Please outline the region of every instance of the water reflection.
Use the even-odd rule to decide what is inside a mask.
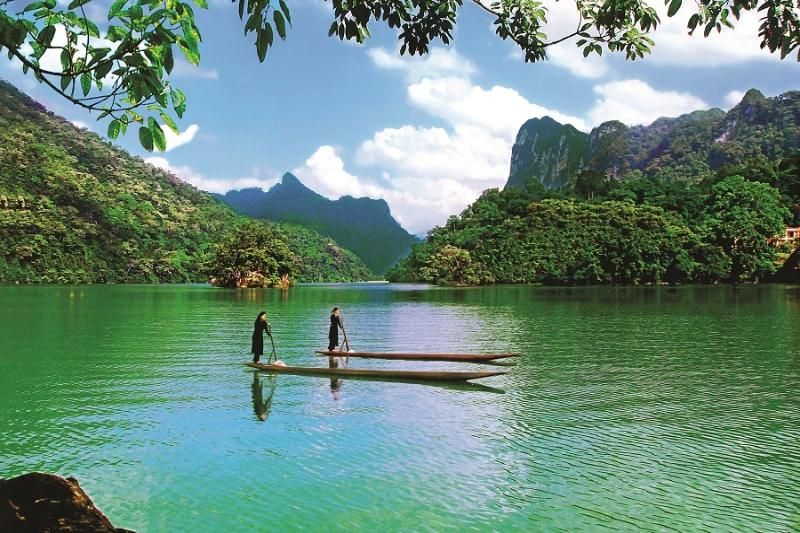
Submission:
[[[343,381],[341,379],[334,377],[330,377],[330,388],[333,400],[338,401],[340,398],[340,392]],[[339,368],[338,358],[334,357],[329,357],[329,368]]]
[[[253,406],[255,414],[260,421],[266,421],[269,417],[276,388],[276,375],[268,375],[267,380],[270,391],[266,400],[263,397],[263,383],[258,371],[253,372],[252,394]]]

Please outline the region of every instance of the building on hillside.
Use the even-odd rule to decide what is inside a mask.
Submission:
[[[776,237],[773,241],[775,245],[780,245],[784,244],[789,243],[796,245],[799,240],[800,242],[800,227],[786,227],[784,236],[780,237]]]

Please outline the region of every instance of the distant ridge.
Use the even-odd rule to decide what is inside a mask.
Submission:
[[[769,99],[756,89],[750,89],[739,103],[727,112],[720,109],[699,110],[673,118],[660,118],[647,126],[628,126],[618,121],[604,122],[587,134],[569,125],[563,125],[548,117],[529,120],[520,128],[512,152],[509,177],[506,186],[524,188],[530,179],[538,181],[548,188],[563,187],[581,171],[595,171],[620,179],[631,173],[682,180],[702,179],[724,166],[737,165],[757,157],[775,160],[788,156],[800,147],[800,91],[791,91]]]
[[[388,205],[383,199],[359,198],[344,196],[334,201],[326,198],[307,187],[294,175],[286,172],[280,182],[266,191],[256,188],[241,189],[216,196],[239,213],[253,217],[280,222],[289,222],[304,226],[330,237],[359,256],[370,269],[380,274],[410,252],[411,245],[419,240],[404,230],[392,216]]]

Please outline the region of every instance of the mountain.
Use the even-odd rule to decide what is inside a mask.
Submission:
[[[521,188],[525,187],[528,179],[535,176],[546,188],[555,188],[564,184],[564,176],[572,176],[578,173],[584,164],[583,157],[589,145],[589,139],[587,135],[570,125],[563,125],[549,117],[529,119],[519,130],[512,152],[510,176],[507,185]]]
[[[86,129],[78,129],[0,79],[0,282],[171,282],[207,280],[206,265],[221,242],[246,220],[211,196],[123,151]],[[360,259],[334,242],[308,229],[271,224],[277,239],[285,242],[294,261],[285,268],[296,281],[339,281],[368,279],[369,271]]]
[[[741,102],[727,112],[717,109],[697,111],[674,118],[660,118],[647,126],[627,126],[618,121],[604,122],[587,134],[567,125],[563,125],[547,117],[529,120],[520,129],[512,151],[510,175],[506,186],[523,188],[529,179],[536,179],[548,188],[562,187],[581,171],[595,171],[620,179],[633,175],[695,181],[709,176],[715,171],[726,166],[736,166],[758,158],[774,161],[789,156],[800,147],[800,91],[791,91],[769,99],[755,89],[750,89],[744,96]]]
[[[241,214],[274,221],[295,223],[312,229],[335,240],[358,255],[374,272],[381,273],[409,252],[411,247],[418,239],[404,230],[392,216],[386,202],[382,200],[344,196],[334,201],[325,198],[304,185],[293,174],[285,173],[280,183],[266,191],[256,188],[233,191],[216,196]]]

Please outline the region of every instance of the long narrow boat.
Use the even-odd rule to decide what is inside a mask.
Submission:
[[[354,351],[348,352],[338,351],[316,350],[315,354],[328,357],[332,356],[396,360],[440,361],[469,362],[485,362],[514,357],[519,357],[519,353],[478,354],[458,353],[412,353],[390,352],[362,352]]]
[[[417,381],[463,381],[507,374],[502,371],[476,371],[470,372],[448,371],[387,370],[377,369],[333,368],[288,366],[248,362],[246,365],[263,371],[270,372],[303,375],[336,376],[345,377],[372,378]]]

